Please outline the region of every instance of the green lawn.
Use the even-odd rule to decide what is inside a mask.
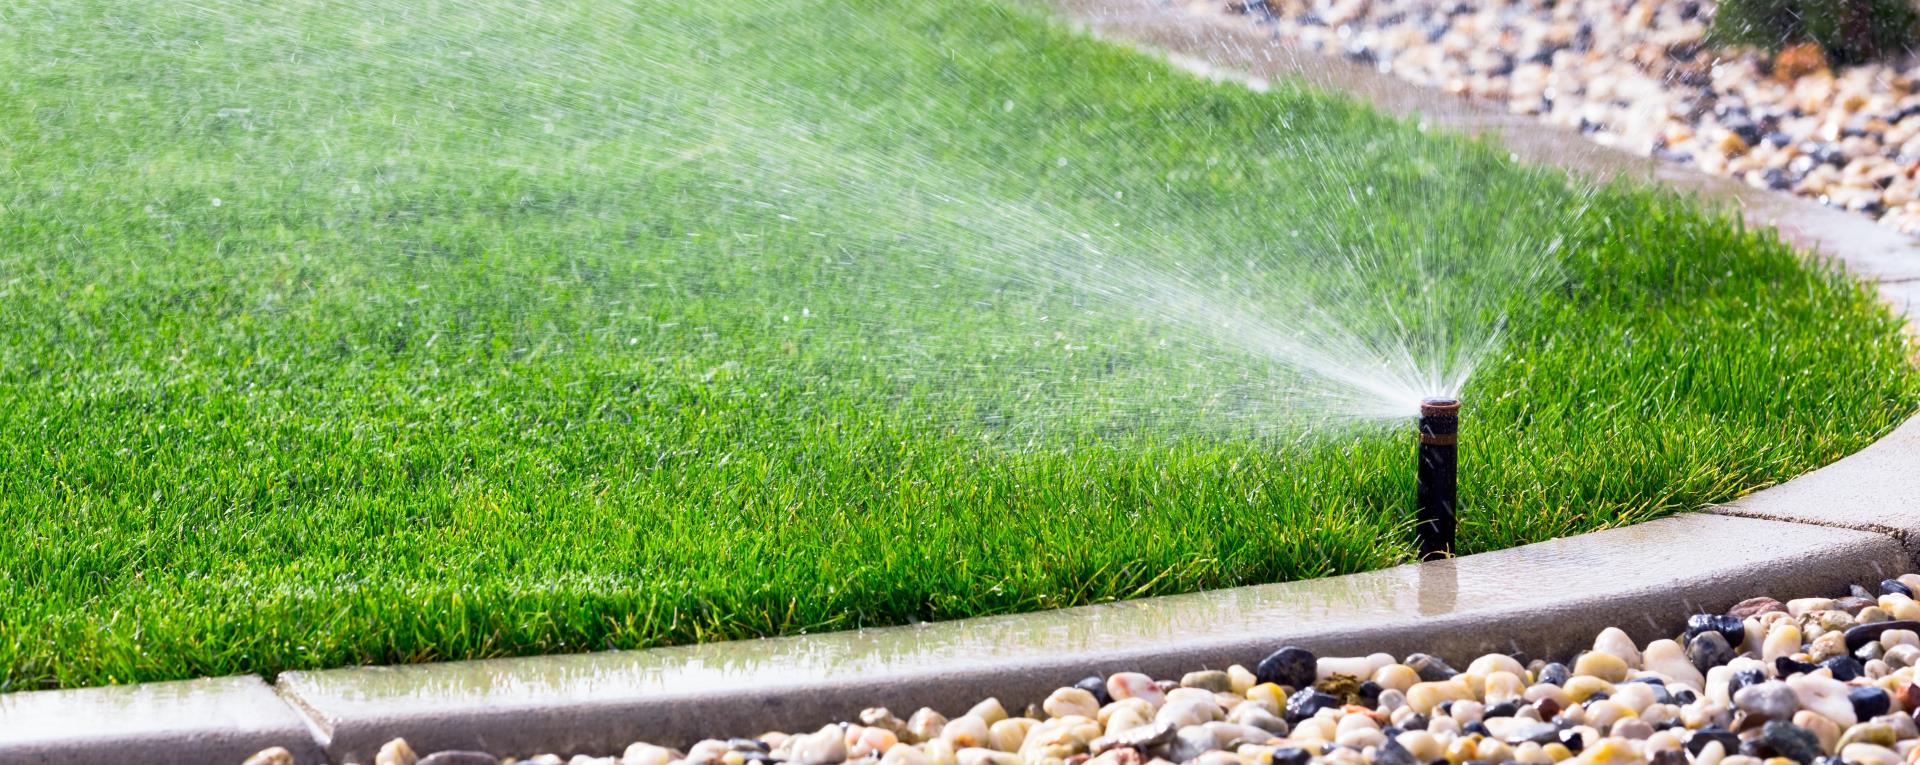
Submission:
[[[1466,389],[1462,544],[1469,553],[1648,519],[1778,482],[1863,446],[1913,411],[1920,388],[1893,318],[1840,276],[1806,270],[1779,241],[1645,190],[1583,187],[1321,93],[1214,85],[1052,25],[1034,11],[970,0],[771,0],[748,3],[221,1],[190,3],[27,0],[0,8],[0,454],[0,690],[335,666],[659,645],[1009,612],[1364,570],[1406,561],[1412,439],[1405,422],[1348,419],[1311,403],[1330,391],[1282,363],[1246,330],[1341,329],[1360,339],[1403,337],[1422,358],[1504,333]]]

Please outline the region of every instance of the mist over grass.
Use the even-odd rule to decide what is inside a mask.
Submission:
[[[1412,437],[1383,401],[1465,384],[1461,548],[1473,552],[1638,521],[1772,484],[1861,447],[1913,411],[1919,388],[1894,318],[1841,276],[1807,270],[1783,244],[1659,194],[1571,183],[1482,146],[1380,117],[1345,98],[1284,87],[1266,95],[1206,82],[999,3],[787,0],[742,4],[301,1],[139,5],[63,0],[0,9],[0,297],[0,688],[17,689],[331,666],[646,646],[999,613],[1357,571],[1406,561]]]

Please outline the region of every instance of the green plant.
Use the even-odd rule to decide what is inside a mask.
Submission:
[[[1855,64],[1911,50],[1920,16],[1910,0],[1723,0],[1719,3],[1709,38],[1720,44],[1754,45],[1774,51],[1806,42],[1818,44],[1831,62],[1838,64]]]

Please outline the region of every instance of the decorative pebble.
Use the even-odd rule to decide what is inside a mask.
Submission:
[[[1271,683],[1296,689],[1307,688],[1317,680],[1317,659],[1311,651],[1295,646],[1286,646],[1276,651],[1258,663],[1254,669],[1255,678],[1262,683]]]
[[[468,750],[443,750],[427,755],[419,760],[419,765],[498,765],[498,759],[492,755],[484,752]]]
[[[373,765],[840,765],[1492,765],[1920,765],[1920,728],[1911,713],[1920,707],[1920,633],[1893,620],[1869,621],[1874,612],[1920,609],[1911,598],[1882,584],[1878,604],[1847,613],[1843,597],[1798,599],[1778,608],[1751,608],[1748,617],[1695,616],[1681,633],[1637,647],[1623,630],[1604,631],[1572,665],[1494,654],[1479,656],[1459,672],[1431,654],[1319,658],[1289,646],[1256,666],[1191,672],[1175,683],[1127,671],[1057,689],[1036,704],[1020,698],[1017,717],[998,699],[983,700],[950,720],[934,709],[920,709],[904,722],[882,706],[861,710],[856,721],[824,726],[814,732],[700,740],[685,753],[640,741],[615,758],[588,754],[501,759],[481,752],[449,751],[418,758],[404,739],[388,741]],[[245,765],[293,765],[291,755],[278,747],[255,754]],[[1730,634],[1751,650],[1738,654]]]
[[[258,752],[244,761],[243,765],[295,765],[295,761],[290,751],[284,748],[275,746]]]

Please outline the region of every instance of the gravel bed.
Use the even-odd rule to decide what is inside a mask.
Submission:
[[[1269,25],[1280,39],[1366,63],[1415,83],[1460,95],[1505,102],[1510,111],[1583,132],[1599,143],[1691,165],[1710,173],[1733,176],[1753,186],[1796,193],[1827,205],[1862,213],[1906,233],[1920,230],[1920,58],[1832,69],[1814,45],[1800,46],[1771,57],[1756,51],[1713,48],[1703,42],[1714,4],[1695,0],[1504,0],[1470,3],[1453,0],[1223,0],[1174,0],[1198,12],[1238,14]]]
[[[1041,703],[1016,710],[991,697],[952,717],[926,707],[902,717],[881,707],[811,732],[701,741],[684,752],[640,741],[608,757],[542,755],[524,759],[479,752],[443,751],[421,757],[399,738],[380,751],[374,765],[750,765],[754,763],[924,765],[1223,765],[1549,763],[1700,765],[1903,765],[1920,761],[1920,685],[1914,682],[1920,659],[1920,575],[1909,574],[1835,598],[1749,599],[1724,614],[1694,616],[1681,634],[1640,646],[1617,627],[1600,632],[1591,648],[1563,663],[1499,654],[1482,655],[1458,669],[1425,654],[1323,657],[1290,645],[1248,666],[1191,672],[1175,681],[1126,672],[1057,689]],[[245,765],[291,765],[287,750],[275,748],[255,754]]]

